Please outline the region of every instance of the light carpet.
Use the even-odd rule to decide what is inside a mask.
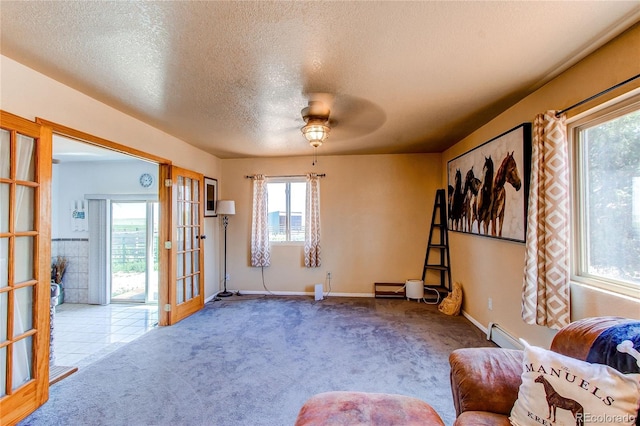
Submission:
[[[306,297],[277,297],[235,296],[229,299],[208,303],[203,310],[173,326],[155,329],[51,387],[49,401],[20,423],[28,425],[292,425],[302,404],[315,393],[336,390],[394,393],[417,397],[431,404],[447,424],[452,424],[455,417],[450,388],[448,356],[453,349],[464,347],[493,346],[476,327],[463,317],[452,317],[439,313],[436,306],[403,300],[331,297],[318,302]]]

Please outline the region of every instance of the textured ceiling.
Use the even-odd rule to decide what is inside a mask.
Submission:
[[[587,2],[582,1],[422,2],[306,2],[87,1],[26,2],[1,1],[1,53],[221,158],[312,155],[312,151],[299,130],[303,123],[300,112],[311,97],[330,103],[333,130],[318,154],[440,152],[463,137],[640,19],[639,1]]]

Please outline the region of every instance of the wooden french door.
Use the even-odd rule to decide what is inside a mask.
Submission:
[[[16,423],[48,400],[49,344],[50,265],[50,231],[51,133],[50,129],[1,110],[0,115],[0,425],[10,425]]]
[[[171,278],[169,285],[170,318],[169,323],[173,324],[203,308],[204,302],[203,251],[203,175],[192,171],[173,166],[171,167],[172,203],[171,228],[172,232]]]

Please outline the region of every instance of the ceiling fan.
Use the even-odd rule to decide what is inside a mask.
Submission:
[[[371,133],[381,127],[386,120],[386,115],[380,107],[370,101],[350,95],[313,92],[305,95],[308,100],[308,105],[301,110],[301,115],[305,124],[300,129],[306,139],[313,148],[319,148],[331,133],[332,140],[343,141]]]
[[[302,133],[313,148],[319,148],[328,136],[331,129],[329,122],[330,110],[322,101],[316,100],[310,100],[307,107],[302,109],[301,114],[305,124],[301,129]]]

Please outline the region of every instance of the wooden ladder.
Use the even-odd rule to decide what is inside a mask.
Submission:
[[[424,284],[425,290],[431,289],[437,291],[444,298],[452,289],[447,222],[446,194],[444,189],[437,189],[436,194],[424,265],[422,276]],[[425,291],[425,298],[435,298],[436,294],[432,291]],[[434,275],[439,277],[439,283],[428,283],[427,278],[433,279]]]

